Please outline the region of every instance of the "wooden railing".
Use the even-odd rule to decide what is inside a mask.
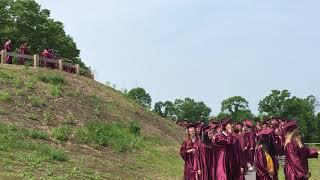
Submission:
[[[65,71],[71,73],[78,74],[76,75],[81,75],[81,71],[80,66],[79,64],[74,65],[69,63],[64,62],[64,60],[62,59],[50,59],[42,57],[41,58],[38,54],[32,55],[34,56],[30,55],[20,54],[12,52],[7,52],[6,50],[2,50],[1,53],[1,63],[4,64],[6,63],[6,57],[8,56],[17,58],[21,58],[29,60],[33,60],[33,67],[40,67],[45,65],[43,64],[47,64],[49,63],[54,65],[53,69],[57,69],[61,71]],[[83,72],[88,75],[85,76],[95,79],[91,72]]]

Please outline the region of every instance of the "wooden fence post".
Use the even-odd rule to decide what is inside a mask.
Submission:
[[[63,71],[63,60],[61,59],[58,60],[59,70],[62,71]]]
[[[76,69],[76,74],[79,75],[80,75],[80,68],[79,64],[77,64],[75,65]]]
[[[2,64],[6,63],[6,53],[7,55],[6,50],[2,50],[1,53],[1,62]]]
[[[38,54],[35,54],[34,57],[34,67],[36,67],[34,68],[39,67],[40,58]]]

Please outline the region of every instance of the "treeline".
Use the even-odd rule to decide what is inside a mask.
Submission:
[[[18,50],[21,43],[25,41],[28,43],[30,54],[39,54],[46,48],[51,48],[55,50],[59,56],[73,64],[80,64],[81,68],[88,69],[79,57],[81,51],[77,48],[76,44],[71,36],[66,34],[63,23],[50,18],[50,10],[46,9],[41,9],[41,6],[35,0],[0,0],[0,27],[1,49],[8,38],[11,39],[14,49]]]
[[[262,99],[258,104],[259,114],[257,115],[252,113],[249,107],[249,102],[244,98],[240,96],[234,96],[226,99],[221,102],[221,108],[218,114],[210,116],[212,110],[204,102],[200,101],[199,102],[191,98],[177,99],[174,101],[166,101],[154,103],[154,107],[151,107],[152,101],[150,94],[146,92],[143,88],[135,88],[126,93],[125,91],[126,96],[134,100],[141,105],[163,117],[176,121],[198,122],[199,121],[208,122],[212,120],[218,121],[226,118],[230,118],[235,122],[242,121],[246,119],[249,119],[255,122],[261,122],[272,117],[280,117],[286,119],[293,119],[297,120],[300,129],[306,142],[320,142],[320,113],[315,112],[318,105],[316,97],[312,95],[302,98],[294,96],[287,90],[272,90],[270,94]]]

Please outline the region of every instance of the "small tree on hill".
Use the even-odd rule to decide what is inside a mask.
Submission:
[[[150,95],[142,88],[138,87],[133,89],[128,92],[127,96],[135,101],[139,104],[145,107],[151,108],[151,104],[152,100]]]

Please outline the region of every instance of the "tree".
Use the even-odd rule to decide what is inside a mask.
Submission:
[[[211,112],[211,110],[210,108],[206,106],[204,102],[197,102],[190,98],[185,98],[184,100],[178,99],[175,100],[174,104],[175,114],[179,120],[185,120],[191,122],[204,121],[204,122],[208,121],[209,116]]]
[[[155,112],[159,115],[166,118],[170,118],[171,119],[176,117],[175,110],[176,112],[174,105],[171,101],[167,101],[165,102],[159,102],[155,103],[154,107],[153,112]]]
[[[54,48],[59,56],[65,59],[68,59],[70,63],[76,64],[80,64],[81,68],[89,69],[81,60],[79,57],[80,51],[77,47],[72,37],[66,34],[64,27],[62,22],[56,21],[50,18],[50,10],[46,9],[41,9],[41,7],[36,1],[32,0],[0,0],[0,22],[1,26],[0,31],[0,37],[2,37],[2,46],[6,38],[10,38],[13,42],[14,48],[19,48],[21,41],[27,41],[30,46],[30,50],[29,48],[31,54],[38,54],[46,48]]]
[[[254,117],[249,108],[249,104],[247,100],[244,98],[240,96],[234,96],[232,97],[231,97],[222,101],[221,106],[221,112],[218,116],[220,120],[221,119],[228,117],[231,117],[231,119],[236,120],[253,119]]]
[[[266,96],[264,99],[259,102],[259,109],[260,113],[265,113],[269,116],[282,116],[284,113],[286,106],[291,95],[289,91],[287,90],[281,90],[283,91],[276,90],[272,90],[270,95]]]
[[[151,97],[143,88],[139,87],[133,89],[128,92],[127,96],[135,101],[142,106],[150,108],[151,107],[151,103],[152,101]]]

